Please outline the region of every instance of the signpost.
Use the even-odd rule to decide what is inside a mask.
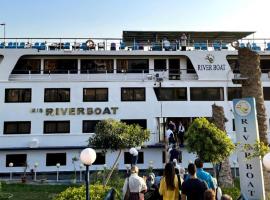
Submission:
[[[264,185],[262,169],[262,163],[260,158],[253,158],[248,160],[247,157],[252,154],[252,149],[244,151],[239,149],[237,153],[239,166],[240,184],[241,189],[241,193],[250,200],[265,200]],[[256,114],[255,99],[253,98],[244,98],[242,99],[234,99],[233,102],[236,132],[237,141],[241,146],[247,144],[255,144],[256,141],[259,140],[258,126]]]

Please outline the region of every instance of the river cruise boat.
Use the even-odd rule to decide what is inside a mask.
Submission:
[[[60,171],[72,171],[75,165],[78,171],[81,163],[74,158],[79,158],[80,151],[86,147],[88,138],[94,133],[95,125],[101,120],[109,118],[120,120],[129,124],[136,123],[144,128],[148,128],[151,133],[150,139],[139,152],[138,166],[144,170],[151,166],[161,170],[164,166],[164,148],[163,144],[165,128],[169,121],[173,121],[177,126],[181,121],[186,130],[195,117],[212,117],[212,104],[223,106],[227,120],[226,127],[229,136],[235,143],[234,122],[231,99],[241,97],[241,85],[235,84],[232,80],[239,75],[237,58],[238,52],[231,46],[231,42],[238,41],[241,47],[246,46],[260,53],[265,102],[268,112],[270,108],[270,39],[253,39],[254,32],[239,32],[147,31],[123,31],[122,38],[0,38],[0,105],[1,109],[0,122],[0,173],[23,172],[27,163],[27,171],[34,169],[40,172],[52,172],[57,170],[57,162]],[[118,152],[108,152],[104,155],[97,149],[97,159],[90,170],[103,169],[104,165],[112,166]],[[185,168],[190,160],[194,160],[195,155],[188,153],[183,146],[180,160]],[[131,156],[128,149],[122,155],[119,161],[119,169],[126,169],[126,164],[130,163]],[[233,155],[230,160],[232,165],[236,165],[236,156]],[[180,38],[185,34],[186,39]]]

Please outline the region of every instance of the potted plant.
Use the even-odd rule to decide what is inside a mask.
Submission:
[[[24,166],[24,170],[23,175],[21,178],[22,183],[25,183],[26,181],[26,177],[27,179],[26,175],[27,169],[29,166],[27,162],[25,162],[23,166]]]

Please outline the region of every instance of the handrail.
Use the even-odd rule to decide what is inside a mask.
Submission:
[[[70,37],[61,37],[57,38],[49,37],[39,38],[37,37],[33,38],[29,38],[25,37],[21,38],[12,37],[10,38],[0,38],[0,49],[6,48],[11,49],[27,49],[31,48],[41,50],[100,50],[100,49],[113,51],[118,50],[126,50],[159,51],[177,51],[181,50],[181,41],[179,40],[170,41],[169,46],[164,46],[164,41],[166,40],[144,42],[144,43],[135,41],[131,44],[123,44],[121,38],[90,38],[84,37],[78,38]],[[220,40],[219,40],[210,43],[207,39],[203,41],[187,40],[187,50],[199,50],[214,51],[227,49],[234,50],[234,48],[229,44]],[[240,44],[243,43],[245,47],[250,45],[252,50],[259,51],[270,51],[270,38],[245,38],[238,41]],[[91,46],[87,45],[87,41],[92,40],[95,45]],[[256,44],[253,49],[253,43]],[[34,45],[38,42],[38,46]],[[98,45],[102,42],[102,46]]]

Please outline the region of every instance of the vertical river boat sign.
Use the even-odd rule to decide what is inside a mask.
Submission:
[[[248,150],[244,151],[239,148],[237,153],[239,166],[240,181],[241,193],[250,200],[265,200],[264,188],[264,184],[262,170],[262,163],[260,158],[247,159],[247,157],[251,154],[252,150]],[[254,144],[259,138],[256,108],[255,105],[255,98],[244,98],[242,99],[234,99],[233,102],[235,122],[237,142],[242,146],[246,144]]]

